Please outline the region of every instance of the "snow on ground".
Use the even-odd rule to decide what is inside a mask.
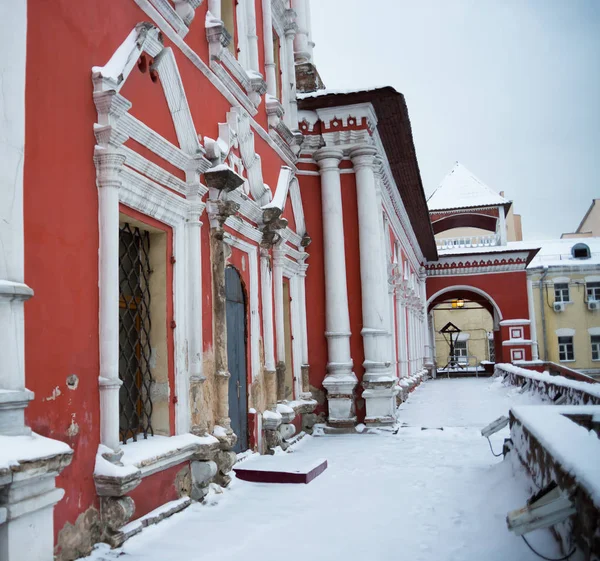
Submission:
[[[482,561],[525,561],[537,559],[524,543],[506,530],[505,513],[524,505],[530,491],[523,470],[492,456],[480,429],[515,405],[535,404],[537,398],[501,384],[500,379],[432,379],[418,388],[400,408],[401,427],[396,435],[389,433],[305,437],[292,451],[307,460],[323,457],[328,459],[328,469],[308,485],[267,485],[236,480],[221,494],[209,494],[207,506],[197,504],[130,539],[120,550],[111,551],[103,545],[88,559],[132,561],[230,561],[242,559],[249,561],[296,561],[308,559],[342,559],[346,561]],[[561,557],[547,529],[531,535],[530,541],[546,556]],[[505,433],[492,437],[495,449],[500,450]]]

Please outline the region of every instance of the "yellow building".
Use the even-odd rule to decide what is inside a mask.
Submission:
[[[532,332],[534,339],[534,357],[542,360],[554,362],[596,376],[600,374],[600,238],[566,238],[561,240],[540,242],[541,248],[538,254],[529,265],[527,270],[530,299],[530,317],[533,310]]]
[[[561,237],[562,239],[569,238],[595,237],[600,236],[600,199],[593,199],[592,203],[583,218],[576,231],[572,233],[564,233]]]

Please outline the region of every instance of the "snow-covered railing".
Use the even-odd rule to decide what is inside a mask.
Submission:
[[[476,236],[471,236],[437,239],[436,241],[437,249],[443,250],[461,248],[484,247],[491,247],[500,245],[500,237],[497,233],[492,235]]]
[[[560,375],[553,375],[548,372],[538,372],[519,367],[511,364],[500,363],[495,365],[495,375],[502,375],[505,381],[540,395],[545,399],[549,399],[554,403],[568,405],[600,405],[600,384],[568,379]]]
[[[581,559],[600,559],[600,541],[597,536],[600,522],[600,441],[597,434],[597,421],[600,416],[600,406],[569,406],[537,405],[512,408],[510,412],[512,451],[511,455],[524,465],[530,476],[533,488],[536,492],[554,483],[569,497],[577,512],[568,519],[553,526],[552,531],[566,555],[576,545],[581,554]]]

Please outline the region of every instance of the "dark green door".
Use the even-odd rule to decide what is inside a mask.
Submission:
[[[238,271],[234,267],[228,266],[225,272],[226,306],[228,366],[231,375],[229,383],[229,412],[232,428],[238,438],[234,451],[238,452],[246,450],[248,446],[247,381],[246,364],[246,309],[244,292]]]

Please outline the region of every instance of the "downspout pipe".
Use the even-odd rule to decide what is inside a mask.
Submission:
[[[544,281],[549,272],[548,268],[546,265],[543,269],[543,272],[540,278],[540,305],[542,328],[542,337],[544,348],[543,357],[544,355],[544,361],[548,361],[547,329],[546,322],[545,306],[544,291]]]

